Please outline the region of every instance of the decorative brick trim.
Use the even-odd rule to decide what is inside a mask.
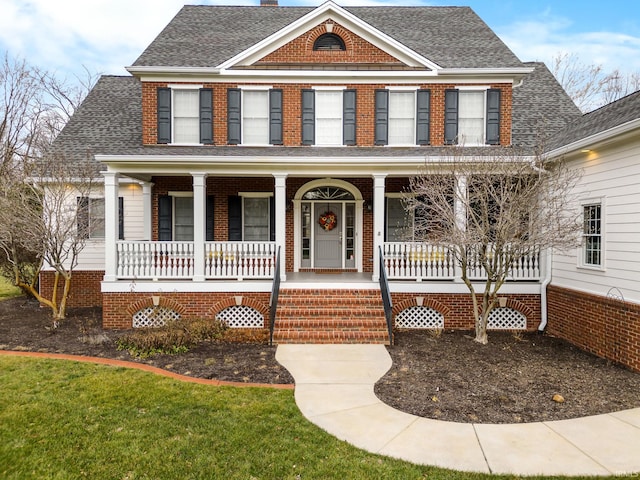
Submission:
[[[262,314],[265,322],[265,326],[268,325],[270,314],[270,310],[268,305],[241,294],[239,294],[227,298],[213,305],[207,312],[206,317],[209,318],[215,318],[216,315],[223,310],[229,307],[240,305],[248,306],[256,310]],[[237,302],[237,297],[240,297],[240,303]]]
[[[132,316],[142,309],[152,307],[154,306],[153,299],[155,295],[143,298],[142,298],[129,305],[126,310],[127,314]],[[158,295],[159,299],[158,306],[172,310],[181,315],[183,315],[186,311],[185,307],[176,301],[175,300]]]
[[[420,297],[424,299],[421,305],[418,302],[417,297],[413,298],[404,300],[394,305],[392,310],[394,317],[399,314],[404,310],[411,307],[416,306],[421,306],[435,310],[441,314],[446,318],[450,311],[450,308],[436,299],[429,297]]]
[[[507,297],[506,307],[511,308],[519,312],[525,316],[528,320],[534,313],[530,307],[523,303],[511,297]]]

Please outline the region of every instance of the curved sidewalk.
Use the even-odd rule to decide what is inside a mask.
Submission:
[[[383,345],[279,345],[275,358],[290,371],[296,381],[295,394],[296,403],[305,417],[328,432],[364,450],[422,464],[437,466],[456,470],[500,474],[533,475],[626,475],[640,471],[640,408],[608,414],[569,420],[522,424],[466,424],[432,420],[400,412],[381,402],[374,394],[374,383],[391,368],[391,358]]]

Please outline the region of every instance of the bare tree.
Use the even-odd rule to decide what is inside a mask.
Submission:
[[[461,272],[461,278],[471,293],[475,326],[475,341],[487,344],[487,326],[490,313],[496,305],[499,291],[515,267],[524,259],[539,259],[539,251],[551,248],[565,248],[577,244],[580,223],[571,201],[573,189],[579,176],[577,172],[566,169],[561,163],[545,164],[538,158],[521,156],[511,151],[505,155],[467,159],[458,150],[454,150],[447,161],[425,169],[410,181],[409,192],[404,196],[407,209],[414,217],[413,235],[415,239],[442,247],[450,251]]]
[[[66,162],[64,158],[50,157],[36,163],[26,171],[20,183],[0,180],[0,246],[12,271],[14,284],[26,291],[52,310],[54,324],[65,318],[73,271],[77,266],[80,253],[91,236],[104,228],[104,213],[101,208],[103,204],[93,206],[89,199],[99,188],[99,172],[97,166],[88,166],[83,170]],[[54,280],[52,292],[49,298],[45,297],[36,286],[37,280],[44,269],[53,271]],[[25,269],[25,257],[34,260]]]
[[[632,72],[626,73],[619,69],[607,73],[601,65],[583,63],[576,54],[560,53],[552,58],[551,70],[558,81],[582,112],[587,112],[593,110],[632,93],[640,88],[640,72]]]

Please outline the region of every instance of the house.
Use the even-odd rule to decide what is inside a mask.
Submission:
[[[582,246],[578,249],[568,252],[556,252],[553,258],[552,281],[548,289],[548,331],[600,356],[640,371],[640,161],[640,91],[584,115],[569,127],[560,131],[548,146],[547,157],[552,160],[561,159],[571,167],[582,171],[582,176],[576,192],[575,209],[583,218]]]
[[[542,63],[522,63],[469,7],[341,7],[330,0],[318,7],[278,7],[264,1],[256,7],[185,6],[128,69],[130,76],[102,76],[54,144],[54,150],[72,162],[97,162],[103,167],[104,187],[86,201],[96,206],[90,221],[105,223],[82,253],[74,275],[70,306],[102,305],[104,326],[111,329],[154,325],[185,316],[219,317],[235,328],[272,328],[275,342],[390,342],[390,321],[399,327],[473,329],[470,297],[457,268],[442,250],[399,237],[399,227],[411,227],[400,202],[400,194],[425,162],[434,165],[449,155],[453,144],[466,158],[497,156],[515,146],[533,154],[542,125],[548,135],[581,117],[578,109]],[[545,288],[551,278],[544,252],[536,252],[516,271],[501,292],[507,303],[496,310],[490,328],[535,330],[545,323]],[[40,287],[50,291],[53,276],[44,272]],[[385,310],[381,291],[390,293],[393,311]]]

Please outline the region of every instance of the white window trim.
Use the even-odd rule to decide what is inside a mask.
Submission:
[[[394,148],[397,147],[415,147],[417,144],[416,140],[417,132],[417,92],[420,88],[417,86],[389,86],[385,88],[389,93],[389,102],[390,104],[391,93],[396,92],[414,92],[413,111],[413,143],[401,144],[392,144],[388,142],[385,146]],[[388,119],[389,126],[390,124],[390,116]]]
[[[239,192],[237,196],[240,196],[242,200],[242,209],[241,213],[242,223],[242,241],[245,241],[245,207],[244,198],[269,198],[274,196],[274,192]],[[269,212],[268,221],[268,232],[271,232],[271,212]],[[269,239],[267,240],[261,240],[262,242],[266,241],[266,242],[270,241]]]
[[[175,105],[174,92],[177,90],[199,90],[203,88],[203,84],[169,84],[167,87],[171,89],[171,141],[170,145],[185,146],[199,146],[203,144],[199,142],[176,142],[174,137],[175,133]]]
[[[259,147],[274,146],[269,143],[269,133],[270,101],[268,92],[274,87],[268,86],[246,85],[248,86],[239,86],[238,89],[242,91],[241,102],[241,135],[242,143],[238,144],[238,146],[261,146]],[[245,125],[244,120],[245,116],[244,112],[245,104],[244,91],[253,92],[267,92],[267,137],[265,143],[244,143],[245,135],[244,129]]]
[[[597,197],[595,198],[589,198],[580,201],[580,217],[582,220],[582,229],[580,246],[578,247],[577,260],[577,268],[586,270],[603,272],[606,270],[605,265],[605,245],[606,241],[605,220],[605,197]],[[600,265],[587,264],[585,261],[585,246],[586,248],[584,230],[584,208],[588,206],[594,206],[599,204],[600,208],[600,258],[601,262]]]
[[[176,211],[174,198],[178,197],[181,198],[193,198],[193,191],[168,191],[167,193],[172,199],[172,241],[179,241],[183,242],[186,240],[175,240],[175,226],[176,228],[175,217]],[[192,205],[192,208],[195,209],[195,206]]]
[[[487,131],[486,133],[487,121],[487,91],[492,87],[487,85],[479,86],[467,85],[455,86],[457,90],[465,92],[480,92],[484,93],[483,98],[483,126],[482,141],[478,143],[465,143],[461,145],[468,147],[491,147],[486,143]],[[458,133],[459,131],[459,124],[458,126]]]
[[[340,130],[340,142],[336,144],[317,144],[317,123],[318,119],[317,112],[318,112],[317,105],[314,111],[314,126],[316,129],[316,140],[312,146],[319,147],[344,147],[344,111],[343,113],[344,105],[344,96],[342,99],[342,107],[340,110],[341,127]],[[314,86],[311,88],[315,91],[320,91],[337,92],[346,90],[346,86]]]
[[[91,202],[97,200],[103,200],[103,211],[104,207],[105,197],[97,195],[90,195],[84,198],[88,198],[88,207],[87,218],[89,222],[89,234],[86,240],[93,242],[103,242],[105,239],[105,233],[101,236],[93,236],[92,220],[91,211]],[[103,229],[105,228],[106,214],[106,210],[102,219],[103,225]]]

